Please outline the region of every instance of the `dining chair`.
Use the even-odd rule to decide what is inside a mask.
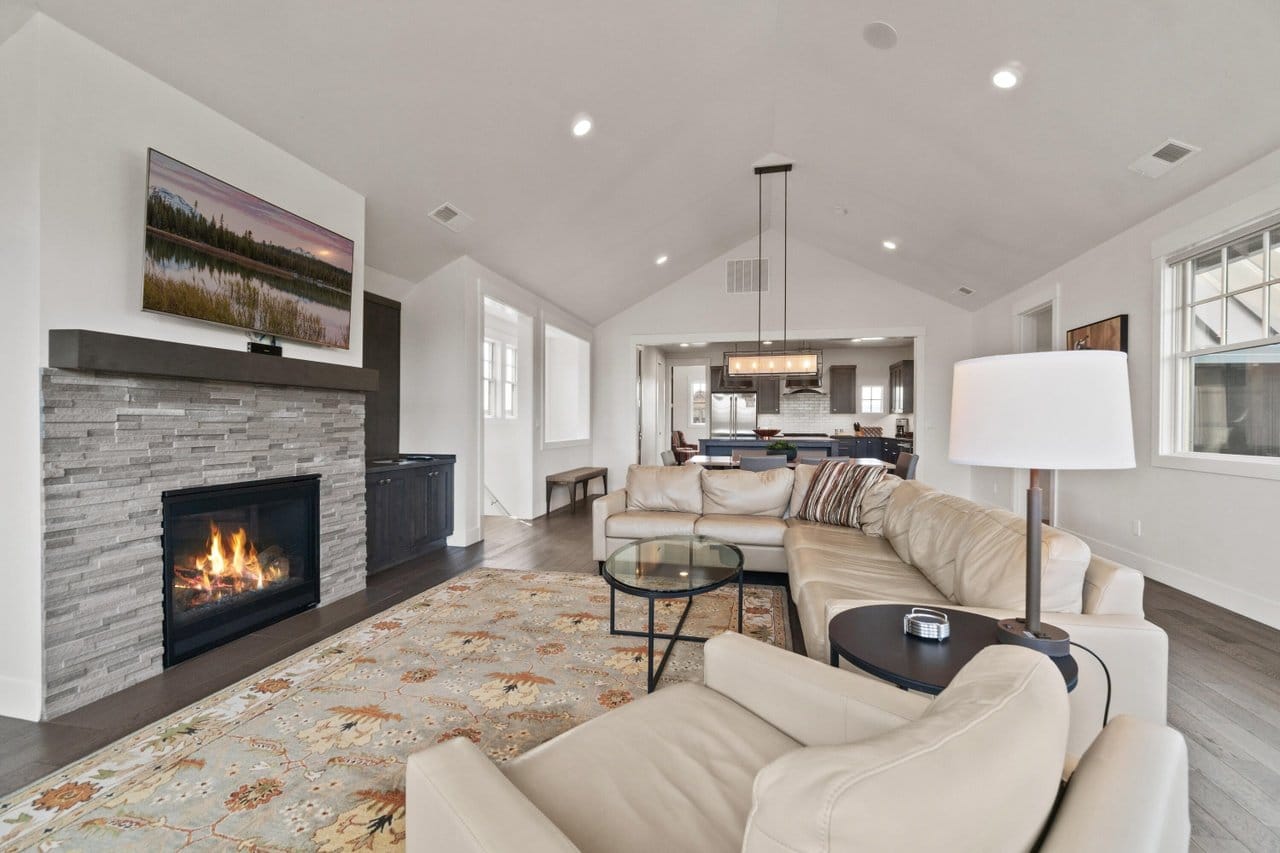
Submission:
[[[894,473],[902,479],[907,480],[915,479],[916,475],[916,470],[919,456],[915,454],[904,452],[900,452],[897,458]]]
[[[740,462],[740,470],[749,471],[763,471],[778,468],[786,467],[788,460],[784,454],[774,455],[757,456],[753,455],[743,457]]]
[[[664,450],[659,454],[664,466],[677,466],[680,464],[677,460],[675,453],[671,450]]]
[[[737,462],[745,458],[754,457],[764,457],[768,455],[767,449],[747,449],[733,450],[732,455],[733,460]]]

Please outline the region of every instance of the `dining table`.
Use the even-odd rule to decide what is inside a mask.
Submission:
[[[740,459],[732,456],[724,456],[696,455],[689,458],[685,464],[696,464],[708,469],[734,469],[740,467]],[[891,469],[892,464],[880,459],[868,457],[866,458],[857,458],[850,460],[859,465],[878,466]],[[794,469],[798,464],[816,464],[816,462],[795,460],[787,462],[787,467]]]

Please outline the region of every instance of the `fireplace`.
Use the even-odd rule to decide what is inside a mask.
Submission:
[[[164,614],[164,666],[169,666],[319,603],[319,475],[309,475],[163,492]]]

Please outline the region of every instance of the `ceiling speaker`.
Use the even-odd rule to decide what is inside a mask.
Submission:
[[[863,40],[872,47],[879,50],[888,50],[896,46],[898,39],[898,34],[892,26],[884,22],[877,21],[866,25],[863,30]]]

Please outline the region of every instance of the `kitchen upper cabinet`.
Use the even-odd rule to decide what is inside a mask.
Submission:
[[[906,414],[914,412],[914,374],[913,361],[907,360],[890,365],[890,412],[894,414]]]
[[[831,414],[856,414],[857,408],[856,365],[833,365],[829,368],[828,389]]]
[[[756,383],[757,401],[756,414],[781,414],[781,390],[782,380],[775,378],[761,378]]]
[[[736,393],[756,391],[756,381],[750,377],[735,377],[728,374],[723,365],[712,365],[710,369],[710,385],[713,393]]]

